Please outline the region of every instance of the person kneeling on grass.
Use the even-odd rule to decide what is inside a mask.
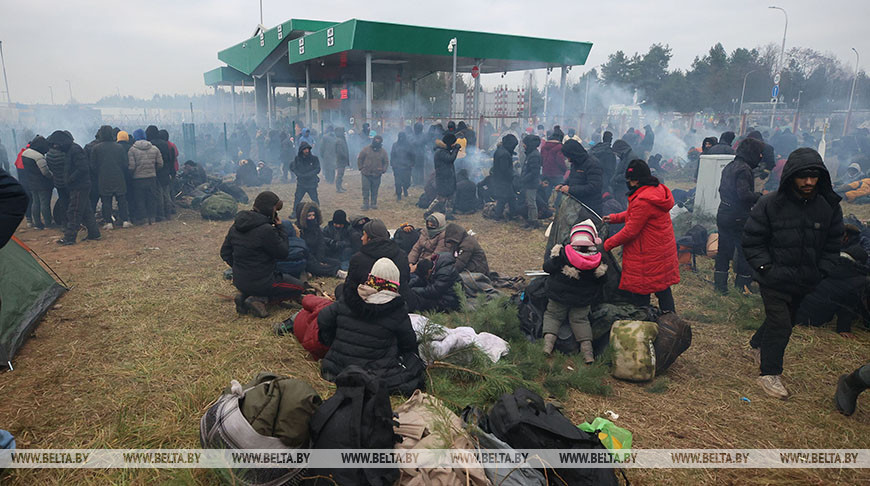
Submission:
[[[557,337],[557,332],[567,316],[574,336],[580,344],[580,349],[585,363],[590,364],[594,362],[592,342],[592,331],[588,315],[591,304],[600,301],[607,265],[602,263],[602,256],[597,247],[601,242],[595,225],[588,219],[572,227],[567,245],[554,245],[542,268],[549,274],[546,284],[548,303],[543,319],[544,353],[551,356]]]
[[[277,195],[270,191],[264,191],[256,197],[252,210],[239,211],[226,236],[220,251],[220,256],[233,269],[233,283],[239,291],[234,298],[237,313],[244,314],[250,312],[257,317],[264,318],[269,316],[266,305],[269,300],[280,301],[294,298],[300,295],[304,289],[304,283],[289,275],[280,273],[276,269],[277,262],[286,258],[289,250],[288,235],[277,214],[283,208],[283,203]]]
[[[321,310],[317,317],[319,341],[330,348],[321,362],[321,377],[332,382],[348,366],[357,365],[378,376],[391,393],[398,392],[409,396],[416,389],[423,389],[425,385],[424,375],[425,367],[418,355],[416,335],[411,324],[404,298],[399,293],[400,270],[389,258],[380,258],[373,265],[365,283],[357,285],[355,291],[360,299],[342,299]]]

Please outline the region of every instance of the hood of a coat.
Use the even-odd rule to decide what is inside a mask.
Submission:
[[[146,140],[151,141],[156,140],[160,138],[159,129],[154,125],[150,125],[145,129]]]
[[[44,158],[45,155],[30,147],[29,147],[21,153],[21,157],[30,159],[35,161]]]
[[[588,156],[587,152],[581,144],[575,140],[570,139],[562,145],[561,152],[570,159],[572,163],[582,163]]]
[[[452,254],[448,252],[437,253],[437,260],[434,265],[433,270],[433,274],[438,272],[442,268],[454,265],[456,260]]]
[[[450,242],[458,246],[465,238],[467,236],[467,232],[465,228],[460,225],[456,223],[449,223],[445,230],[445,241]]]
[[[551,140],[547,140],[541,144],[540,148],[542,155],[545,154],[556,153],[562,150],[562,145],[561,141]]]
[[[621,139],[616,140],[618,141],[613,142],[612,148],[613,152],[617,154],[621,157],[628,153],[628,152],[632,150],[631,146],[625,141]]]
[[[639,199],[647,202],[659,209],[666,212],[670,211],[673,207],[675,203],[674,197],[669,189],[664,184],[658,184],[657,186],[647,185],[639,187],[630,197],[631,200]]]
[[[49,146],[54,145],[58,145],[61,151],[66,152],[69,150],[73,142],[73,137],[67,133],[63,131],[57,130],[50,135],[47,139]]]
[[[754,169],[760,164],[764,149],[764,143],[752,138],[746,138],[738,146],[736,152],[736,157],[743,159],[750,167]]]
[[[99,128],[97,135],[97,140],[104,142],[114,142],[116,138],[113,132],[112,126],[104,125]]]
[[[301,141],[299,145],[298,151],[297,155],[301,157],[303,156],[303,150],[307,148],[311,150],[311,145],[305,141]]]
[[[817,192],[833,204],[839,203],[842,198],[833,191],[830,175],[820,155],[813,149],[804,147],[793,151],[789,156],[782,170],[780,185],[778,189],[778,194],[788,194],[793,186],[791,182],[795,174],[805,169],[816,169],[820,171],[820,176],[817,185]]]
[[[131,147],[139,150],[146,151],[150,149],[153,145],[149,141],[145,140],[137,140]]]
[[[518,144],[518,140],[516,136],[512,134],[506,134],[502,139],[501,144],[506,150],[512,154],[514,154],[516,148]]]
[[[536,150],[541,144],[541,140],[539,136],[535,135],[528,135],[523,138],[524,150],[526,154],[528,154]]]
[[[234,220],[234,225],[239,232],[246,233],[258,227],[271,224],[270,218],[256,211],[250,210],[239,211]]]
[[[361,247],[360,251],[374,260],[381,258],[388,258],[392,260],[396,258],[401,251],[396,242],[390,239],[377,239],[379,240],[374,240]]]
[[[34,150],[38,152],[43,155],[47,153],[49,149],[49,145],[46,139],[40,135],[38,135],[29,143],[29,148]]]
[[[316,226],[320,227],[322,224],[322,216],[321,212],[319,208],[314,202],[309,201],[299,205],[296,216],[297,218],[297,224],[299,224],[301,229],[303,226],[302,222],[307,221],[307,214],[313,211],[315,214],[315,218]]]

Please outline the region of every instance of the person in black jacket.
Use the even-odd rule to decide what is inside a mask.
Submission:
[[[417,263],[415,271],[411,277],[410,286],[416,298],[416,307],[411,310],[418,311],[452,312],[460,310],[460,301],[455,289],[455,284],[461,280],[455,266],[455,258],[451,253],[445,252],[433,255],[430,259],[422,259]]]
[[[441,212],[447,215],[448,219],[452,219],[452,203],[456,188],[456,177],[454,163],[461,147],[456,141],[456,137],[453,133],[449,132],[444,134],[441,140],[436,140],[434,156],[435,177],[436,197],[424,213],[424,219],[435,212]]]
[[[74,142],[72,135],[64,131],[55,131],[47,138],[50,148],[49,154],[54,150],[56,155],[60,156],[63,161],[59,176],[52,168],[55,180],[59,177],[63,179],[68,195],[68,205],[66,215],[66,225],[63,238],[56,242],[62,245],[70,245],[75,244],[77,235],[83,223],[86,227],[88,232],[86,240],[101,240],[100,230],[96,223],[89,199],[91,181],[90,174],[90,164],[82,148]],[[47,159],[51,167],[51,162]]]
[[[770,395],[779,398],[786,398],[788,393],[781,381],[784,354],[801,301],[821,280],[835,270],[844,229],[840,197],[833,192],[829,174],[818,152],[810,148],[801,148],[791,153],[783,169],[782,182],[777,192],[762,196],[754,206],[744,229],[743,248],[745,255],[759,282],[766,315],[765,320],[750,341],[753,356],[760,364],[761,375],[758,380],[763,390]]]
[[[26,193],[23,187],[14,177],[0,167],[0,248],[4,247],[11,238],[25,216],[29,201]]]
[[[602,214],[602,196],[603,172],[597,159],[588,154],[581,144],[575,140],[571,139],[563,143],[562,152],[571,162],[569,174],[564,184],[556,186],[555,190],[572,196],[600,215]]]
[[[454,206],[455,212],[461,214],[472,214],[478,211],[482,207],[477,196],[477,185],[470,181],[467,169],[460,169],[457,174],[456,192]]]
[[[51,210],[51,196],[53,187],[52,174],[45,159],[45,155],[48,151],[48,143],[44,137],[37,135],[29,144],[27,149],[22,152],[21,157],[24,172],[28,182],[28,187],[31,198],[31,216],[35,228],[40,230],[52,225]]]
[[[401,201],[403,195],[408,197],[408,189],[411,184],[411,173],[414,161],[414,149],[407,139],[407,134],[401,131],[398,135],[397,141],[393,144],[390,155],[391,164],[393,169],[395,190],[397,201]]]
[[[351,301],[341,300],[321,310],[317,317],[319,341],[330,348],[321,362],[321,376],[331,382],[348,366],[356,365],[379,377],[390,393],[398,392],[406,396],[425,386],[425,367],[418,355],[416,335],[411,325],[405,300],[399,293],[399,270],[389,258],[380,258],[373,265],[364,283],[358,285],[352,290],[358,298]]]
[[[304,288],[300,281],[287,274],[277,273],[276,268],[277,261],[286,259],[289,250],[288,237],[278,217],[278,213],[283,207],[283,203],[277,195],[270,191],[264,191],[256,197],[252,210],[239,211],[226,236],[220,251],[220,256],[233,270],[233,283],[239,291],[235,297],[236,311],[240,314],[245,314],[250,311],[257,317],[267,317],[266,300],[285,300],[299,296]]]
[[[513,187],[513,181],[515,173],[513,167],[513,161],[514,151],[518,144],[517,138],[512,134],[507,134],[502,139],[493,156],[493,165],[490,175],[493,196],[496,201],[495,214],[495,220],[503,220],[505,207],[508,206],[509,214],[512,216],[516,211],[516,193]]]
[[[527,214],[524,228],[528,228],[532,229],[541,227],[538,221],[537,192],[541,184],[541,180],[542,158],[540,153],[537,149],[541,142],[541,138],[536,135],[527,135],[523,140],[523,148],[525,155],[525,160],[522,167],[520,178],[520,185],[523,191]]]
[[[630,162],[634,160],[646,160],[636,153],[626,140],[619,139],[613,143],[612,150],[619,160],[612,177],[610,184],[612,194],[623,203],[627,203],[627,196],[625,190],[625,180],[624,176]]]
[[[742,244],[743,230],[752,207],[761,195],[754,191],[754,170],[763,158],[763,143],[753,139],[745,139],[739,145],[735,158],[723,168],[719,185],[720,203],[717,214],[717,225],[719,233],[718,250],[715,260],[714,275],[715,290],[725,295],[728,290],[728,273],[731,260],[734,259],[734,268],[736,275],[735,288],[747,293],[752,282],[751,269],[743,253]]]
[[[407,254],[399,248],[396,242],[390,239],[390,235],[383,222],[377,219],[371,219],[363,225],[361,238],[362,246],[359,251],[351,258],[345,281],[336,291],[336,295],[347,300],[359,300],[359,296],[353,289],[365,282],[372,267],[379,258],[388,258],[396,265],[400,272],[399,285],[399,292],[404,298],[410,310],[415,308],[416,300],[409,287],[410,273]]]
[[[714,145],[705,153],[710,154],[722,154],[731,155],[735,154],[735,150],[732,148],[732,144],[735,138],[734,132],[730,131],[726,131],[721,134],[717,144]]]
[[[602,137],[602,141],[592,146],[588,153],[597,159],[602,170],[603,176],[602,192],[612,192],[615,190],[610,186],[613,179],[617,163],[615,153],[611,147],[612,135],[611,131],[604,131]],[[617,190],[622,191],[624,187],[624,183]]]
[[[343,127],[338,127],[334,128],[335,138],[336,176],[335,180],[336,192],[341,193],[346,192],[342,184],[345,171],[349,165],[349,152],[347,140],[346,140]]]
[[[334,255],[328,252],[328,240],[324,235],[321,227],[322,221],[321,213],[316,203],[306,202],[297,207],[296,219],[299,230],[299,236],[305,241],[309,251],[307,262],[306,271],[315,276],[335,276],[341,278],[345,276],[343,272],[339,272],[341,262],[337,259],[326,255]]]
[[[109,230],[114,229],[113,218],[113,199],[118,202],[118,225],[126,228],[131,227],[128,210],[128,205],[126,196],[127,188],[125,175],[128,167],[128,159],[127,150],[115,141],[116,137],[109,125],[103,125],[98,132],[99,142],[91,148],[91,160],[93,169],[96,170],[100,196],[102,203],[102,214],[105,224],[104,229]]]
[[[163,166],[157,169],[157,187],[158,195],[156,205],[156,221],[170,220],[171,216],[171,198],[170,189],[172,176],[174,175],[174,167],[171,162],[174,158],[174,153],[172,153],[167,140],[163,139],[158,128],[154,125],[150,125],[145,129],[146,139],[160,151],[163,162]]]
[[[349,223],[345,211],[340,209],[335,211],[332,218],[323,229],[323,235],[326,241],[327,253],[337,259],[341,262],[341,268],[347,270],[350,259],[361,247],[361,235],[352,228]]]
[[[751,130],[746,136],[746,138],[752,138],[762,142],[765,146],[762,154],[764,154],[761,165],[765,170],[770,171],[775,167],[777,160],[773,146],[765,142],[761,133],[757,130]]]
[[[307,192],[313,202],[319,205],[319,199],[317,191],[319,180],[318,175],[321,169],[319,158],[311,154],[311,146],[304,141],[299,144],[298,154],[290,166],[290,170],[296,175],[297,181],[297,185],[294,197],[294,213],[296,213],[300,203]]]
[[[716,137],[707,137],[703,139],[701,148],[702,148],[701,155],[709,155],[712,148],[719,143]]]

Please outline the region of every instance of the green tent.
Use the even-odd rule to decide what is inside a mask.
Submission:
[[[0,364],[11,366],[11,361],[17,351],[36,326],[40,319],[54,303],[67,289],[56,282],[34,258],[28,249],[13,237],[0,251]]]

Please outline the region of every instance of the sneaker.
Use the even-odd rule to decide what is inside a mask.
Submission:
[[[762,375],[757,378],[758,383],[764,391],[764,392],[773,397],[781,399],[786,399],[789,395],[781,380],[781,375]]]
[[[114,229],[114,225],[112,223],[108,223],[104,225],[102,229],[105,230],[112,230]]]
[[[248,309],[245,303],[246,297],[241,293],[236,293],[234,297],[234,301],[237,314],[241,315],[245,315],[248,313]]]
[[[75,241],[63,238],[58,240],[57,239],[56,243],[63,246],[67,246],[74,245]]]
[[[278,336],[282,336],[294,333],[293,323],[292,319],[288,319],[287,321],[274,323],[272,327],[273,332]]]
[[[259,318],[265,318],[269,316],[269,313],[264,302],[254,297],[247,297],[244,301],[248,308],[251,314]]]
[[[128,221],[124,221],[122,225],[122,228],[130,228],[134,226],[131,222]]]
[[[339,269],[336,273],[336,277],[342,279],[346,279],[348,272],[344,270]]]
[[[752,360],[755,365],[759,367],[761,366],[761,353],[760,348],[750,348],[749,352],[749,356]]]

